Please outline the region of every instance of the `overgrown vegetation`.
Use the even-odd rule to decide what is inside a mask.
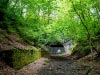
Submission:
[[[17,70],[18,70],[32,62],[33,62],[39,59],[44,56],[47,56],[49,53],[43,50],[38,49],[34,48],[29,48],[28,50],[18,49],[16,49],[16,48],[11,50],[5,51],[1,51],[0,54],[0,59],[3,59],[5,62],[6,63],[10,66]]]
[[[100,52],[98,48],[97,50],[97,47],[100,43],[96,44],[100,37],[100,1],[98,0],[97,1],[93,0],[1,0],[0,3],[0,30],[2,30],[2,29],[7,31],[7,33],[15,33],[20,35],[25,41],[34,46],[42,47],[40,46],[42,45],[46,46],[44,45],[58,44],[62,44],[68,40],[71,39],[77,44],[78,42],[79,46],[78,52],[79,50],[81,55],[83,56],[89,53],[94,50],[99,56]],[[1,41],[3,39],[1,38],[0,38]],[[75,49],[77,50],[77,48]],[[85,44],[87,45],[84,45]]]
[[[16,49],[12,51],[14,51],[12,58],[13,62],[12,60],[12,65],[15,69],[19,69],[26,65],[30,64],[29,63],[33,62],[41,57],[41,53],[40,50],[33,50],[35,49],[29,50],[20,50]]]

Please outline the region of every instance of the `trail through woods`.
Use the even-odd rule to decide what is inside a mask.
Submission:
[[[28,65],[19,70],[17,70],[17,71],[13,69],[5,64],[1,62],[0,64],[4,65],[3,66],[3,67],[2,69],[0,65],[0,75],[100,75],[100,64],[95,62],[90,62],[92,61],[86,60],[84,61],[83,59],[77,60],[63,59],[64,60],[59,59],[61,60],[57,59],[52,59],[42,58],[38,60],[32,63],[31,63]]]

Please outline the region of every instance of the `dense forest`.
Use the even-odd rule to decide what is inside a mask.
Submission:
[[[4,55],[2,51],[6,51],[3,49],[5,43],[2,44],[6,38],[8,40],[7,45],[9,45],[9,41],[14,43],[10,44],[15,48],[10,48],[10,50],[13,50],[10,53],[14,52],[13,53],[12,57],[13,57],[17,58],[16,61],[13,66],[18,69],[28,64],[34,60],[41,58],[41,56],[48,55],[50,55],[49,50],[49,46],[54,45],[62,45],[70,40],[72,40],[72,42],[70,50],[72,54],[71,55],[73,59],[78,59],[88,55],[92,55],[92,60],[100,60],[100,1],[98,0],[0,0],[0,55],[1,53],[0,57],[4,57],[2,56]],[[21,66],[19,68],[18,65],[20,64],[18,59],[27,61],[23,61]],[[16,53],[16,51],[20,53],[20,52],[23,54],[20,54]],[[19,47],[19,45],[23,46],[20,49]],[[62,74],[54,74],[57,75],[64,75]],[[4,48],[9,52],[9,50],[6,49],[7,47]],[[4,56],[7,56],[8,58],[9,54],[8,54]],[[21,59],[17,56],[19,56],[23,58]],[[89,70],[86,73],[86,75],[89,75],[87,74]],[[22,57],[26,56],[26,58],[24,58]],[[31,57],[34,56],[34,59],[32,58]],[[28,49],[25,47],[28,46]],[[29,57],[29,55],[32,55],[32,56]],[[25,46],[21,45],[24,44]],[[13,37],[10,36],[14,35],[13,36]],[[18,46],[15,45],[19,44],[18,45]],[[15,59],[13,60],[14,62],[15,60]],[[16,63],[17,65],[17,66],[15,65]],[[22,48],[23,47],[24,47],[24,49]],[[81,75],[83,74],[78,74]],[[15,39],[15,43],[14,41]]]

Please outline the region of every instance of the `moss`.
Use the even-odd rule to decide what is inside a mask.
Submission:
[[[28,50],[18,49],[14,49],[6,51],[2,51],[4,52],[0,53],[0,57],[5,60],[6,63],[10,66],[16,69],[16,70],[20,69],[24,66],[29,64],[29,63],[33,62],[38,59],[42,57],[40,56],[44,56],[47,52],[46,52],[42,50],[42,51],[36,48],[31,46],[31,47],[28,48]],[[4,56],[3,57],[3,55],[4,55]]]
[[[35,49],[29,50],[26,51],[26,50],[15,49],[12,57],[13,57],[13,68],[18,69],[22,68],[24,66],[32,62],[33,62],[41,57],[41,52],[38,50],[33,50]]]
[[[49,52],[45,50],[41,50],[41,55],[42,57],[50,55],[49,54]]]

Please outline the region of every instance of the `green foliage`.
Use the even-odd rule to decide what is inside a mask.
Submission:
[[[89,46],[86,42],[82,42],[78,44],[78,46],[77,44],[75,48],[73,48],[72,55],[76,55],[78,59],[79,58],[80,58],[87,55],[91,52],[91,46]]]
[[[7,30],[12,33],[17,33],[25,40],[29,42],[33,45],[36,46],[45,45],[58,44],[62,44],[67,41],[67,40],[72,39],[77,43],[77,42],[82,41],[86,42],[87,46],[90,46],[95,40],[99,38],[100,32],[98,35],[98,33],[100,29],[100,11],[99,9],[100,5],[100,1],[86,0],[1,0],[0,3],[0,17],[1,15],[0,22],[0,27],[3,29]],[[83,55],[88,54],[88,48],[83,47],[85,43],[82,44],[82,48],[78,48],[81,50],[83,48],[87,49],[82,51]],[[86,51],[86,53],[84,54],[84,51]]]

